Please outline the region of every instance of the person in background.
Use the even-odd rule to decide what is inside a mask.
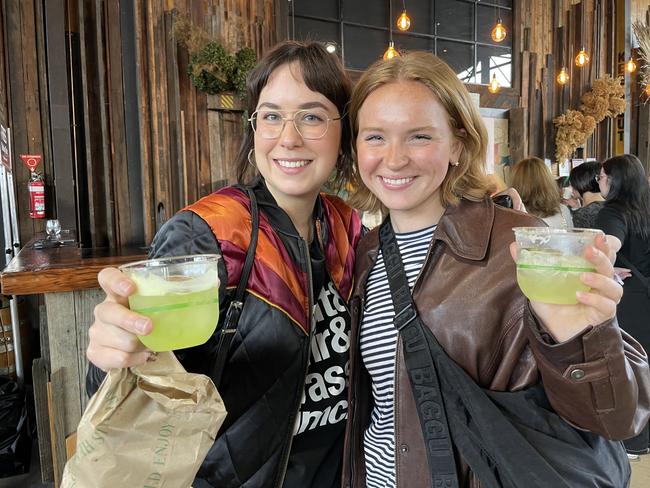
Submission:
[[[580,208],[581,204],[580,200],[575,196],[570,184],[569,177],[565,176],[561,176],[556,179],[556,182],[561,199],[561,203],[565,205],[572,211],[578,208]]]
[[[557,185],[544,161],[536,157],[529,157],[516,163],[512,169],[510,184],[521,196],[527,212],[543,219],[549,227],[564,228],[571,228],[573,225],[570,210],[566,205],[562,204]]]
[[[384,208],[390,215],[383,225],[392,227],[413,299],[423,326],[431,331],[445,351],[480,387],[496,391],[518,391],[541,383],[554,409],[572,424],[608,438],[619,439],[637,433],[650,414],[650,377],[646,353],[637,343],[618,328],[614,314],[623,289],[614,279],[607,241],[601,236],[585,255],[597,271],[580,277],[592,290],[577,294],[577,305],[554,305],[528,302],[517,285],[513,251],[513,226],[543,226],[540,218],[494,205],[489,196],[491,187],[484,174],[487,134],[478,110],[452,68],[431,53],[414,52],[372,65],[357,82],[349,108],[357,159],[357,192],[350,203],[357,208]],[[425,445],[404,354],[395,324],[396,317],[386,269],[388,259],[379,246],[379,228],[366,234],[357,248],[356,282],[350,306],[354,317],[351,334],[350,397],[342,486],[358,488],[430,488],[433,483],[426,452],[438,447]],[[431,430],[440,433],[436,395],[425,388],[418,395],[426,400]],[[480,479],[457,457],[459,487],[480,487]],[[579,381],[568,373],[578,365],[590,373],[587,381]],[[557,196],[555,184],[549,173],[549,190]],[[609,405],[605,416],[601,406]]]
[[[617,316],[621,328],[637,339],[646,350],[650,350],[650,187],[647,183],[642,164],[635,155],[626,154],[608,159],[603,163],[598,176],[598,182],[601,194],[605,197],[605,203],[596,218],[595,227],[603,230],[614,243],[615,248],[620,248],[617,255],[616,266],[631,269],[631,276],[625,279],[623,296],[617,308]],[[628,453],[632,455],[646,454],[650,448],[650,427],[646,426],[641,434],[624,442]]]
[[[229,413],[195,478],[193,487],[241,488],[339,488],[347,401],[350,314],[347,305],[353,283],[354,251],[363,229],[356,212],[339,199],[319,192],[334,173],[342,184],[348,180],[352,169],[350,130],[346,109],[352,88],[338,59],[318,43],[283,42],[265,55],[251,72],[247,81],[249,124],[236,163],[239,181],[254,192],[260,209],[259,241],[238,325],[218,389]],[[154,237],[150,257],[213,253],[222,254],[219,271],[221,318],[233,298],[250,239],[250,201],[241,186],[231,186],[207,196],[170,218]],[[87,390],[91,395],[98,387],[107,369],[133,366],[145,362],[151,353],[144,348],[135,334],[147,335],[153,327],[150,320],[129,310],[127,297],[135,291],[135,284],[114,268],[101,271],[98,279],[108,297],[95,308],[95,320],[89,331]],[[187,371],[218,377],[216,358],[220,328],[205,345],[174,352]]]
[[[601,194],[598,181],[598,176],[600,172],[601,163],[594,161],[590,161],[582,164],[572,169],[569,176],[569,181],[572,189],[582,202],[582,206],[574,210],[572,214],[574,228],[593,228],[595,224],[596,216],[603,206],[605,200]]]

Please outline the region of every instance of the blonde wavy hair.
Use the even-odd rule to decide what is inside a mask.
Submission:
[[[475,103],[471,99],[467,90],[451,68],[439,58],[428,52],[414,51],[387,61],[381,60],[374,63],[363,75],[354,89],[349,107],[355,168],[352,178],[352,185],[356,191],[349,200],[350,204],[357,209],[369,211],[386,210],[376,196],[370,192],[360,178],[356,154],[356,141],[359,127],[358,122],[359,111],[369,95],[382,86],[392,83],[404,81],[420,82],[428,88],[447,112],[449,125],[454,135],[462,145],[458,166],[451,166],[441,186],[441,200],[444,207],[457,204],[462,197],[472,200],[481,200],[490,194],[490,183],[485,174],[485,160],[487,148],[487,132]]]
[[[514,166],[511,173],[511,185],[519,193],[524,204],[528,212],[541,218],[549,217],[559,212],[560,208],[561,198],[557,184],[544,161],[536,157],[528,157],[517,162]]]

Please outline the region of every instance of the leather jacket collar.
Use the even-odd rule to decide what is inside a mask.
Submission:
[[[462,198],[457,205],[447,207],[434,233],[433,241],[442,241],[447,245],[452,253],[464,259],[479,261],[485,258],[487,253],[495,214],[494,204],[487,198],[478,202],[471,202]],[[377,226],[361,243],[357,251],[357,269],[364,270],[356,284],[355,295],[363,296],[363,290],[368,275],[377,257],[379,246],[379,229]]]

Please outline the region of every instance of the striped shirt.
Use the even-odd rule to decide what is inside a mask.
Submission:
[[[363,362],[371,377],[374,405],[369,426],[364,433],[364,445],[366,469],[366,487],[371,488],[390,488],[396,486],[395,461],[394,392],[395,358],[398,335],[393,323],[395,313],[387,279],[383,256],[380,250],[376,263],[369,275],[365,290],[365,305],[360,334],[360,347]],[[432,226],[418,231],[396,234],[398,245],[410,287],[412,288],[423,264],[436,226]]]

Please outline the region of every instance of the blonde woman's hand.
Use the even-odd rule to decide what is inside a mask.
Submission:
[[[152,324],[150,319],[131,311],[128,307],[128,296],[135,292],[137,286],[116,268],[104,268],[98,275],[99,284],[106,294],[106,298],[94,308],[94,314],[95,319],[89,330],[89,342],[86,353],[88,360],[99,368],[105,371],[114,368],[124,368],[142,364],[153,354],[143,346],[136,335],[147,335],[152,331]]]
[[[591,288],[589,292],[577,292],[576,297],[579,302],[575,305],[560,305],[531,301],[531,307],[542,322],[545,329],[559,342],[563,342],[579,334],[590,326],[594,326],[612,318],[616,315],[616,308],[623,294],[623,288],[614,278],[614,269],[610,258],[611,250],[604,235],[598,235],[595,241],[595,245],[587,248],[584,257],[595,266],[596,271],[582,273],[580,278],[583,283]],[[513,258],[516,262],[517,248],[516,243],[512,243],[510,248]]]

